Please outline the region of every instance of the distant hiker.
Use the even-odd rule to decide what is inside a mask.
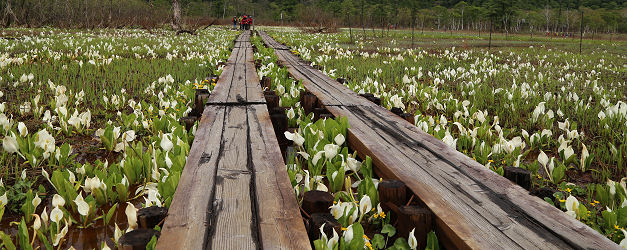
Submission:
[[[232,19],[233,27],[233,29],[237,29],[237,25],[238,19],[235,15]]]
[[[244,26],[243,25],[243,21],[245,17],[246,16],[240,16],[239,18],[240,30],[243,30]]]
[[[246,30],[250,30],[251,26],[253,21],[252,16],[247,16],[246,23]]]

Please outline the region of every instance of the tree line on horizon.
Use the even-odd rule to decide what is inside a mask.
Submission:
[[[6,0],[0,2],[0,25],[4,27],[14,26],[31,27],[47,26],[81,28],[116,28],[127,27],[152,28],[168,25],[180,29],[174,21],[173,12],[180,11],[183,23],[196,27],[213,24],[218,20],[222,23],[229,22],[234,15],[253,15],[256,21],[267,24],[302,25],[331,25],[340,27],[367,28],[411,28],[427,30],[498,30],[504,32],[543,32],[555,34],[569,35],[580,31],[581,27],[585,33],[627,33],[627,0],[481,0],[328,0]]]

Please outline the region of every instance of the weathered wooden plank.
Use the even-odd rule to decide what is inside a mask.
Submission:
[[[251,176],[250,172],[219,169],[216,179],[216,190],[215,199],[213,202],[213,214],[215,223],[211,224],[213,233],[209,240],[209,249],[256,249],[258,240],[256,238],[257,234],[255,226],[253,204],[251,200]],[[246,164],[246,158],[240,163]],[[242,150],[245,154],[247,150]],[[241,146],[246,147],[246,145]]]
[[[233,81],[234,73],[235,68],[234,68],[233,64],[227,64],[223,69],[222,73],[219,78],[207,102],[208,104],[217,103],[225,103],[228,97],[229,91],[231,87],[231,82]],[[236,53],[234,50],[234,54]]]
[[[381,108],[344,107],[328,107],[333,114],[347,116],[350,124],[348,141],[352,148],[364,155],[369,155],[378,167],[379,174],[388,178],[397,178],[403,181],[434,213],[439,234],[454,248],[509,249],[566,249],[601,246],[610,249],[616,245],[591,229],[537,198],[529,195],[522,189],[482,166],[469,166],[461,162],[473,162],[469,158],[456,164],[436,153],[449,147],[441,142],[428,149],[416,139],[431,136],[417,133],[417,128],[408,126],[398,126],[409,124],[404,120]],[[475,171],[482,171],[484,178],[478,178]],[[593,240],[578,241],[584,238]],[[457,155],[456,159],[466,157]],[[551,217],[542,214],[549,213]]]
[[[286,46],[280,43],[275,40],[270,38],[266,33],[262,31],[258,31],[264,42],[267,46],[276,50],[289,50],[289,47]]]
[[[256,67],[255,69],[254,63],[250,62],[251,63],[246,63],[245,72],[246,70],[246,89],[247,99],[248,103],[257,104],[266,103],[266,101],[260,84],[260,80],[257,74]]]
[[[255,178],[257,202],[257,218],[259,225],[260,240],[264,249],[311,249],[309,241],[300,212],[285,166],[269,115],[265,105],[249,105],[248,110],[248,118],[250,130],[250,144],[251,160],[255,173]]]
[[[221,134],[224,118],[224,107],[207,107],[204,111],[191,149],[184,169],[163,227],[161,237],[157,245],[157,249],[203,249],[208,234],[209,207],[214,184],[220,146]]]
[[[246,64],[242,63],[245,61],[245,56],[239,57],[237,63],[233,64],[234,71],[233,76],[231,80],[230,87],[224,103],[237,103],[242,104],[247,102],[247,95],[246,86],[247,82],[245,68],[246,70]],[[239,53],[243,55],[246,53]]]
[[[275,50],[275,53],[282,64],[288,68],[290,75],[296,79],[304,81],[302,82],[306,89],[318,97],[321,103],[326,106],[335,106],[339,105],[346,106],[354,106],[358,105],[369,106],[375,105],[365,99],[359,97],[356,93],[320,71],[315,69],[298,57],[294,55],[288,50]],[[265,42],[270,40],[264,32],[259,32],[266,37]]]
[[[380,124],[387,122],[386,127],[392,122],[398,136],[403,138],[403,143],[409,145],[416,145],[434,155],[442,161],[446,161],[453,170],[447,171],[465,177],[455,179],[462,181],[468,178],[465,182],[471,189],[483,194],[486,194],[492,203],[498,205],[498,209],[488,209],[492,211],[503,211],[507,214],[501,214],[500,218],[509,217],[524,227],[530,228],[542,237],[546,234],[554,235],[571,247],[587,247],[602,246],[608,250],[617,245],[584,224],[571,218],[564,213],[539,198],[529,195],[526,190],[502,177],[461,153],[450,147],[443,142],[421,131],[401,118],[382,108],[374,109],[367,109],[360,108],[364,113],[369,112],[374,121]],[[518,238],[508,229],[502,231],[514,238]],[[541,228],[547,232],[543,233],[535,228]],[[500,224],[499,227],[506,227],[506,224]],[[491,215],[499,216],[497,212]]]
[[[310,249],[308,238],[291,186],[269,116],[254,65],[253,51],[249,46],[249,32],[245,32],[236,39],[236,45],[204,112],[184,170],[163,228],[162,235],[157,244],[157,249],[256,249],[260,248],[275,249]]]
[[[315,69],[310,65],[295,55],[290,53],[285,56],[291,58],[291,64],[295,66],[295,69],[305,76],[314,84],[318,85],[319,88],[326,89],[331,93],[337,96],[333,96],[340,100],[344,106],[365,105],[372,105],[370,102],[362,101],[355,92],[343,85],[338,82],[334,79],[328,76],[319,70]],[[289,53],[286,51],[282,51],[279,53]]]
[[[208,101],[209,104],[222,104],[226,105],[235,104],[241,105],[247,103],[265,103],[265,99],[262,91],[259,85],[259,81],[254,64],[254,55],[251,47],[243,45],[246,43],[251,44],[247,40],[249,36],[244,36],[245,32],[235,41],[240,45],[234,48],[230,58],[221,75],[211,96]]]
[[[348,141],[352,148],[361,153],[362,157],[366,155],[372,157],[381,176],[400,179],[435,213],[438,233],[443,235],[448,248],[515,249],[538,249],[605,248],[610,249],[618,247],[603,236],[541,200],[529,195],[525,191],[429,135],[420,132],[416,127],[379,106],[359,105],[358,101],[350,102],[354,97],[340,89],[335,89],[345,95],[339,106],[325,105],[336,116],[348,116],[350,125]],[[303,78],[305,87],[323,102],[334,103],[339,95],[332,89],[336,83],[330,81],[320,72],[297,60],[287,51],[276,51],[279,59],[296,79]],[[272,45],[272,39],[261,33],[267,44]]]
[[[236,48],[250,48],[251,46],[249,39],[250,39],[251,32],[249,31],[244,31],[237,37],[239,38],[236,38],[234,46]]]
[[[215,196],[210,214],[213,223],[210,224],[211,232],[208,245],[211,249],[255,249],[257,242],[257,233],[255,227],[254,193],[251,193],[253,183],[249,164],[248,131],[246,106],[228,106],[225,111],[224,126],[220,148],[220,154],[218,160],[218,169],[215,181]]]

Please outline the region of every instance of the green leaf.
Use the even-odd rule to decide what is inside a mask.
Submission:
[[[26,225],[26,223],[23,218],[22,219],[18,227],[18,232],[19,244],[21,249],[31,250],[33,249],[31,245],[30,244],[28,229]]]
[[[553,170],[552,175],[553,181],[555,184],[559,184],[562,180],[565,175],[565,173],[566,167],[560,164],[560,166],[555,167]]]
[[[3,244],[4,247],[9,250],[16,250],[16,246],[13,243],[10,236],[6,234],[2,231],[0,231],[0,239],[2,240]]]
[[[548,197],[544,197],[544,199],[545,201],[553,206],[555,206],[555,205],[552,199]]]
[[[42,232],[38,231],[37,233],[38,239],[39,237],[39,242],[43,242],[44,246],[46,250],[52,250],[53,248],[53,247],[50,243],[48,239]]]
[[[389,238],[390,237],[394,236],[396,234],[396,230],[395,227],[390,224],[385,224],[382,229],[380,233],[387,234]]]
[[[500,168],[496,169],[496,173],[497,173],[502,176],[504,175],[504,171],[503,167],[498,167]]]
[[[155,236],[154,235],[146,246],[146,250],[154,250],[156,246],[157,241],[157,237]]]
[[[372,247],[375,249],[383,249],[385,246],[385,239],[383,235],[379,234],[375,234],[371,241]]]
[[[427,243],[426,250],[439,250],[439,245],[437,237],[434,231],[432,231],[428,233],[427,238]]]
[[[325,250],[326,246],[324,242],[320,239],[314,241],[314,249],[317,250]]]
[[[403,250],[409,250],[410,248],[410,247],[406,239],[402,237],[398,237],[394,243],[393,247],[396,249]]]
[[[105,224],[107,224],[108,225],[115,212],[118,205],[117,203],[111,207],[107,213],[105,217]]]
[[[118,183],[114,186],[116,186],[116,190],[118,194],[118,198],[120,202],[123,202],[127,200],[128,198],[128,189],[125,185],[121,183]]]
[[[34,212],[34,207],[32,204],[32,200],[34,199],[34,195],[32,191],[33,190],[28,190],[26,194],[26,198],[24,203],[22,204],[21,209],[27,222],[30,222],[32,219],[32,215]]]
[[[352,226],[353,234],[353,238],[349,244],[349,249],[362,249],[364,246],[364,237],[363,239],[364,231],[362,225],[358,223],[354,223]]]

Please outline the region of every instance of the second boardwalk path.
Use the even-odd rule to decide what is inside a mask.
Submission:
[[[370,156],[376,166],[375,171],[383,178],[401,180],[435,216],[435,230],[441,243],[448,249],[619,249],[617,245],[602,235],[539,198],[529,195],[527,191],[452,148],[436,138],[421,131],[414,125],[385,109],[372,103],[310,65],[290,52],[289,48],[277,42],[265,33],[259,31],[266,45],[274,49],[279,61],[295,79],[302,80],[304,87],[318,98],[319,102],[336,117],[343,116],[349,120],[347,143],[363,157]]]
[[[232,53],[208,101],[199,124],[193,144],[165,221],[161,236],[157,244],[157,249],[310,249],[310,245],[273,128],[254,64],[253,52],[250,40],[250,31],[245,31],[235,40]]]

